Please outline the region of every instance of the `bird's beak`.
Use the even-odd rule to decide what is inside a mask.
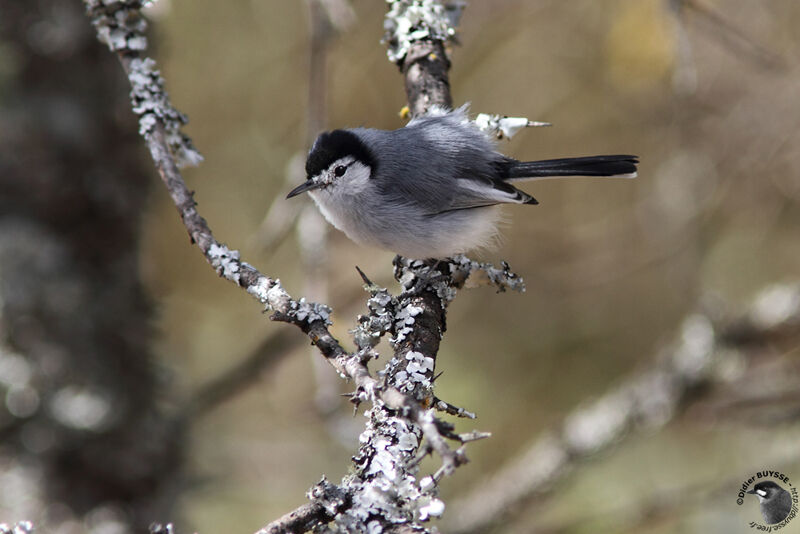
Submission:
[[[753,489],[747,491],[744,493],[751,494],[756,494],[756,491]]]
[[[318,188],[324,185],[311,179],[308,180],[294,189],[287,195],[287,199]]]

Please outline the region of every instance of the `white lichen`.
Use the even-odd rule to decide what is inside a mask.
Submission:
[[[413,326],[415,323],[415,317],[424,311],[421,307],[408,304],[401,308],[395,316],[394,323],[395,336],[389,341],[393,346],[405,340],[406,336],[413,331]]]
[[[419,508],[419,521],[427,521],[432,518],[437,518],[443,515],[445,508],[444,502],[437,498],[430,498],[427,504],[424,505]]]
[[[433,373],[435,360],[433,358],[424,356],[421,352],[411,351],[406,354],[405,358],[407,361],[404,371],[400,371],[394,375],[392,383],[402,391],[412,391],[420,386],[427,388],[431,387],[431,382],[430,378]]]
[[[476,116],[474,121],[478,128],[490,135],[499,139],[506,138],[510,139],[520,130],[527,127],[535,127],[550,126],[550,123],[544,122],[532,121],[523,117],[510,117],[502,115],[481,113]]]
[[[392,330],[394,322],[393,310],[397,304],[396,299],[384,288],[375,288],[372,292],[372,297],[367,301],[368,315],[358,315],[358,324],[355,329],[350,331],[359,350],[367,350],[375,347],[383,335]]]
[[[757,327],[766,329],[773,328],[793,318],[797,321],[800,313],[800,287],[796,284],[774,284],[759,293],[755,299],[750,314],[751,319]]]
[[[294,316],[297,320],[308,323],[319,321],[324,322],[327,326],[332,324],[330,317],[332,312],[331,308],[326,305],[314,302],[308,302],[304,297],[297,301],[292,301],[291,307],[292,309],[289,313],[290,316]]]
[[[140,10],[153,2],[138,0],[84,0],[88,16],[95,28],[98,40],[107,45],[111,51],[129,59],[128,66],[128,76],[132,87],[130,95],[134,112],[139,116],[140,132],[148,141],[159,123],[163,125],[166,141],[179,167],[198,165],[203,158],[193,145],[191,139],[181,132],[181,127],[188,122],[188,118],[173,107],[164,88],[164,81],[151,58],[143,58],[138,55],[147,48],[147,40],[144,34],[147,28],[147,24]]]
[[[206,254],[212,266],[220,276],[239,284],[240,280],[240,254],[238,250],[232,250],[223,245],[213,243]]]
[[[564,430],[564,437],[571,450],[583,454],[599,450],[605,447],[614,439],[621,435],[622,430],[628,421],[628,416],[631,412],[631,404],[629,395],[625,392],[605,396],[588,406],[575,412],[565,421]]]
[[[87,12],[97,33],[98,40],[107,45],[112,52],[119,52],[140,51],[146,49],[147,43],[144,33],[147,28],[146,20],[140,15],[140,9],[148,3],[140,0],[118,0],[111,2],[104,0],[84,0]]]
[[[673,358],[674,366],[679,375],[693,380],[708,369],[712,361],[713,352],[715,345],[715,335],[713,326],[706,316],[699,314],[693,314],[684,320],[681,329],[680,343],[676,350]]]
[[[482,263],[471,260],[465,256],[461,255],[457,255],[450,260],[449,266],[451,275],[456,283],[465,281],[475,274],[480,274],[485,278],[484,282],[495,287],[499,293],[508,290],[524,293],[526,288],[523,279],[512,271],[508,263],[502,260],[500,269],[489,263]],[[476,283],[481,284],[480,279]]]
[[[203,158],[195,148],[190,138],[181,132],[181,127],[188,122],[187,117],[172,106],[165,88],[165,82],[159,71],[154,60],[150,58],[133,58],[129,64],[129,78],[131,85],[131,91],[130,95],[134,112],[139,116],[140,134],[148,140],[159,123],[163,125],[167,143],[179,166],[193,166],[199,164]]]
[[[331,524],[326,527],[326,532],[357,533],[382,532],[385,527],[391,525],[412,524],[416,520],[422,521],[435,516],[443,507],[436,503],[435,485],[423,490],[416,480],[418,463],[413,460],[419,445],[421,432],[417,426],[400,417],[391,415],[379,404],[365,413],[368,419],[366,428],[359,438],[360,448],[354,459],[356,472],[344,479],[341,488],[351,494],[352,506],[337,515]]]
[[[0,523],[0,534],[34,534],[34,527],[32,522],[28,521],[20,521],[11,526],[5,523]]]
[[[332,312],[331,308],[323,304],[308,301],[304,298],[293,300],[283,287],[279,279],[272,279],[262,276],[246,290],[266,305],[266,309],[274,311],[285,315],[290,319],[295,321],[309,324],[320,320],[326,325],[332,325],[331,316]],[[224,255],[225,247],[220,247],[213,251],[218,255]]]
[[[436,485],[436,480],[431,476],[425,476],[419,481],[420,491],[427,492],[433,489]]]
[[[271,284],[266,292],[266,299],[264,302],[269,308],[275,311],[283,311],[289,308],[291,300],[291,298],[282,286],[279,279],[275,279]]]
[[[447,43],[455,41],[456,29],[466,2],[458,1],[443,2],[436,0],[387,0],[390,6],[384,22],[384,28],[385,32],[383,42],[388,44],[387,54],[390,61],[397,62],[402,61],[414,43],[423,40],[437,40]]]

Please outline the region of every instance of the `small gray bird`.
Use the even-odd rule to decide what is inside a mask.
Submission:
[[[356,243],[386,249],[410,258],[425,259],[441,259],[490,245],[496,238],[500,204],[538,204],[535,198],[511,185],[515,181],[552,177],[579,176],[601,176],[636,177],[638,158],[630,155],[611,155],[522,162],[499,153],[492,140],[467,117],[466,107],[453,110],[434,109],[431,113],[414,119],[402,128],[391,131],[364,128],[342,129],[320,134],[311,149],[306,164],[307,181],[290,192],[287,199],[308,191],[326,219]]]
[[[767,524],[774,524],[779,523],[785,519],[790,513],[792,506],[792,498],[790,492],[786,490],[776,483],[772,481],[764,481],[756,484],[746,493],[755,495],[759,498],[761,512],[764,519]]]

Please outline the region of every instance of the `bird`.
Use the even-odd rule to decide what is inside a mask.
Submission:
[[[498,225],[502,218],[499,206],[505,204],[535,205],[539,202],[532,196],[512,185],[518,181],[573,176],[636,177],[638,157],[631,155],[609,155],[529,161],[520,161],[500,153],[490,135],[480,129],[469,119],[466,106],[455,109],[433,108],[429,113],[414,118],[405,126],[395,130],[383,130],[364,127],[334,130],[320,134],[310,149],[305,166],[307,180],[289,193],[287,199],[308,192],[327,221],[357,243],[389,250],[405,257],[422,260],[447,258],[492,245],[498,238]]]
[[[785,519],[790,513],[792,506],[792,498],[790,492],[783,488],[773,481],[764,481],[755,484],[753,488],[745,493],[756,495],[759,500],[761,512],[764,519],[767,524],[774,524],[779,523]]]

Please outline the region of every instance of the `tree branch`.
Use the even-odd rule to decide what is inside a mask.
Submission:
[[[396,298],[382,288],[371,288],[370,315],[361,319],[355,338],[358,351],[349,354],[328,330],[331,312],[327,306],[292,298],[276,278],[269,277],[240,259],[239,253],[216,240],[179,173],[179,164],[197,164],[201,158],[180,128],[187,119],[172,107],[153,59],[139,57],[146,47],[145,24],[140,15],[144,0],[119,0],[110,4],[102,0],[83,0],[101,41],[117,54],[130,81],[133,109],[140,119],[140,129],[156,167],[193,242],[220,276],[237,284],[273,312],[271,319],[293,324],[302,330],[342,377],[352,378],[356,386],[351,402],[372,402],[367,428],[359,441],[363,444],[354,458],[355,473],[345,478],[339,487],[323,481],[323,490],[309,492],[312,502],[275,523],[276,532],[310,527],[310,521],[335,521],[336,527],[352,533],[380,525],[386,531],[428,531],[420,524],[441,515],[445,506],[436,497],[436,481],[466,461],[462,448],[451,450],[446,439],[464,442],[486,436],[481,433],[455,435],[452,426],[434,417],[432,387],[435,358],[445,326],[445,308],[473,271],[484,271],[499,290],[523,288],[521,280],[505,266],[498,270],[462,257],[432,265],[399,257],[395,262],[395,276],[407,290]],[[452,12],[433,0],[414,2],[394,1],[387,20],[398,24],[394,36],[397,46],[390,50],[406,76],[410,107],[421,112],[435,105],[450,107],[444,42],[455,34]],[[385,380],[372,377],[366,363],[377,354],[373,348],[384,334],[391,333],[395,354],[384,371]],[[436,473],[417,482],[417,454],[424,436],[427,451],[436,450],[444,463]],[[229,394],[230,390],[224,383],[222,388],[213,390],[212,397]],[[426,50],[429,45],[434,51],[422,57],[407,52]],[[328,513],[321,515],[320,506]]]
[[[256,381],[268,367],[274,365],[289,353],[289,349],[296,345],[296,338],[286,329],[274,332],[263,340],[248,356],[208,382],[202,385],[198,389],[191,397],[184,409],[183,418],[193,418],[204,414],[217,407],[222,403],[240,393],[252,382]]]
[[[299,534],[310,530],[317,526],[330,522],[342,510],[350,507],[352,503],[348,494],[340,488],[323,477],[321,481],[308,492],[308,496],[311,501],[288,513],[259,530],[255,534]]]

